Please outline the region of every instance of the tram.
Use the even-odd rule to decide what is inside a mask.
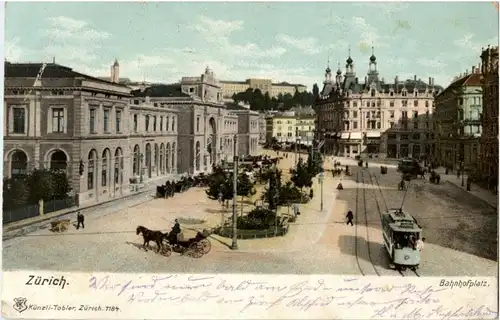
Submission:
[[[402,210],[402,208],[397,208],[395,209],[390,209],[386,212],[382,214],[382,225],[384,244],[389,256],[390,262],[395,269],[401,270],[405,270],[408,268],[415,270],[419,267],[420,261],[420,251],[417,249],[416,244],[417,240],[422,239],[422,229],[418,224],[414,217]]]

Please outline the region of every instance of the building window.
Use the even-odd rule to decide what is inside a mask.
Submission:
[[[358,113],[355,109],[353,112],[353,118],[357,118],[358,117]]]
[[[160,132],[164,131],[163,130],[163,120],[164,120],[163,116],[160,116]]]
[[[413,118],[416,118],[414,119],[418,118],[418,111],[413,111]]]
[[[200,117],[197,117],[196,122],[196,132],[199,132],[200,130]]]
[[[403,119],[407,119],[408,117],[407,111],[402,111],[402,117]]]
[[[102,187],[106,187],[107,183],[107,172],[108,160],[106,151],[103,152],[105,152],[103,155],[102,161],[101,180],[101,185]]]
[[[408,135],[407,134],[403,134],[400,136],[400,140],[408,140]]]
[[[390,107],[394,107],[394,101],[390,101]]]
[[[374,102],[372,102],[372,107],[375,107],[376,105],[376,103]]]
[[[371,92],[371,96],[374,97],[375,97],[375,89],[372,89]]]
[[[157,116],[153,116],[153,131],[156,132],[157,126]]]
[[[414,122],[413,125],[414,129],[418,129],[418,122]]]
[[[463,105],[464,99],[463,98],[459,98],[459,105]]]
[[[176,118],[172,117],[172,125],[171,130],[174,131],[175,131],[175,119]]]
[[[403,100],[402,103],[402,107],[407,107],[408,105],[408,100]]]
[[[390,118],[394,118],[395,114],[395,112],[394,111],[390,111],[389,114],[390,114]]]
[[[390,95],[391,97],[394,96],[394,92],[392,91],[390,91]]]
[[[354,121],[353,124],[353,129],[357,129],[358,125],[357,121]]]
[[[134,128],[134,132],[137,132],[138,130],[138,115],[136,114],[133,115]]]
[[[52,108],[52,132],[55,133],[63,133],[64,131],[64,109],[62,108]]]
[[[405,90],[402,91],[402,96],[405,97],[407,96],[407,91]]]
[[[429,102],[427,99],[425,102],[425,107],[428,108],[429,106]]]
[[[415,133],[412,135],[412,139],[415,140],[420,140],[420,134],[419,133]]]
[[[116,117],[115,122],[116,128],[116,132],[121,132],[121,112],[120,110],[116,110],[116,114],[115,115]]]
[[[145,117],[145,128],[146,132],[149,131],[150,117],[151,116],[147,115]]]
[[[104,132],[109,132],[109,109],[104,109],[103,114],[103,126]]]
[[[90,133],[95,133],[95,127],[96,113],[96,109],[90,109],[89,129]]]
[[[418,106],[418,100],[414,100],[414,106]]]
[[[388,134],[388,139],[392,140],[396,140],[397,138],[396,134]]]
[[[170,122],[170,117],[167,116],[166,118],[166,122],[165,129],[167,131],[169,130]]]
[[[353,107],[357,107],[358,105],[357,106],[357,101],[354,101],[353,103]]]
[[[13,108],[13,133],[25,133],[25,129],[26,109],[24,108]]]

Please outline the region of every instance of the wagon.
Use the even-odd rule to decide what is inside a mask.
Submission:
[[[67,230],[69,225],[70,225],[70,220],[68,219],[63,219],[65,220],[61,220],[53,221],[51,223],[51,228],[50,230],[54,232],[63,232]]]
[[[197,235],[193,238],[188,239],[190,240],[183,240],[183,234],[181,233],[176,236],[172,235],[168,235],[166,240],[164,240],[163,248],[168,248],[173,251],[179,252],[183,255],[190,256],[196,258],[200,258],[211,250],[211,241],[207,238],[209,233],[206,229],[202,232],[197,232]],[[167,250],[169,249],[162,249]]]

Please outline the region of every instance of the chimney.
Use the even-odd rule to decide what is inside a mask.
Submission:
[[[472,66],[472,67],[471,71],[472,69],[471,73],[474,74],[476,73],[475,66]]]
[[[417,79],[417,76],[415,74],[414,76],[414,81],[418,80]]]
[[[53,57],[53,64],[55,64],[55,57]]]
[[[431,78],[431,82],[432,84],[430,85],[434,86],[434,78]]]
[[[431,78],[430,76],[428,80],[428,85],[431,86],[432,85]]]

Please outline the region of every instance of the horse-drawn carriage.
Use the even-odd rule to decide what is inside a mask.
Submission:
[[[204,230],[201,232],[197,232],[196,236],[187,240],[183,240],[183,232],[177,234],[173,232],[168,233],[163,233],[160,231],[149,230],[148,228],[142,226],[138,226],[136,232],[137,235],[142,234],[144,241],[143,248],[149,245],[149,241],[154,241],[157,245],[157,253],[162,255],[168,257],[172,254],[172,251],[178,252],[184,255],[190,256],[195,258],[199,258],[208,253],[211,249],[211,243],[208,238],[209,234],[208,230]]]

